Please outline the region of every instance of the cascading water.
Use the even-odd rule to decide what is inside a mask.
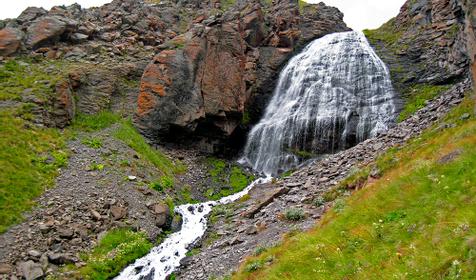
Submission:
[[[389,72],[385,65],[375,53],[361,32],[345,32],[332,34],[316,40],[307,46],[302,53],[294,57],[281,73],[276,89],[261,121],[254,127],[249,135],[242,161],[246,162],[256,170],[269,175],[275,175],[279,172],[296,167],[309,154],[316,155],[332,152],[350,147],[388,128],[394,122],[396,115],[395,101],[396,95],[391,83]]]
[[[245,195],[257,184],[262,184],[270,181],[270,178],[261,178],[250,184],[247,188],[240,192],[224,198],[218,201],[214,201],[197,204],[189,204],[176,207],[175,211],[182,216],[183,221],[181,230],[173,234],[164,241],[160,246],[153,248],[151,252],[128,267],[115,279],[117,280],[163,280],[180,266],[180,261],[187,256],[186,254],[190,248],[198,239],[204,235],[207,227],[207,222],[206,217],[215,205],[226,204],[236,201]]]
[[[337,150],[365,139],[388,127],[395,118],[394,94],[386,67],[373,51],[362,34],[355,32],[349,32],[329,35],[313,42],[299,55],[293,58],[281,74],[277,88],[263,119],[250,133],[244,159],[256,170],[275,175],[280,168],[285,169],[295,166],[299,163],[298,151],[304,150],[316,152]],[[173,234],[147,255],[125,269],[116,279],[121,280],[163,280],[177,268],[191,246],[205,233],[207,226],[206,217],[216,205],[233,202],[248,193],[255,185],[271,181],[269,177],[254,182],[243,191],[220,200],[192,205],[181,205],[174,210],[182,216],[183,223],[181,230]]]

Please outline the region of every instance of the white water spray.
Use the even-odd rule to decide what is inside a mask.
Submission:
[[[273,96],[262,119],[250,132],[242,161],[247,163],[255,170],[271,175],[296,167],[308,156],[315,156],[348,148],[388,128],[396,119],[396,111],[394,102],[396,95],[392,86],[388,69],[371,47],[362,32],[344,32],[331,34],[312,42],[298,55],[292,58],[281,74]]]

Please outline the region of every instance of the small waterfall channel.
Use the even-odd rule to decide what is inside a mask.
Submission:
[[[181,215],[183,221],[181,230],[171,235],[160,245],[152,249],[149,254],[139,259],[133,264],[128,267],[115,279],[120,280],[163,280],[180,266],[180,261],[186,257],[186,253],[191,249],[190,247],[204,235],[207,227],[207,216],[211,211],[214,206],[222,204],[229,204],[239,199],[248,193],[255,185],[262,184],[269,182],[272,178],[261,178],[250,184],[247,188],[240,192],[224,198],[218,201],[213,201],[197,204],[189,204],[176,207],[175,212]]]
[[[374,52],[363,34],[358,32],[347,32],[328,35],[316,40],[306,47],[302,53],[293,58],[282,72],[276,90],[263,118],[250,133],[243,160],[256,170],[274,176],[280,170],[284,170],[297,166],[301,160],[298,151],[323,152],[331,152],[364,140],[387,128],[394,121],[396,114],[394,102],[395,94],[391,84],[387,68]],[[125,269],[116,279],[121,280],[163,280],[179,267],[189,248],[204,235],[207,227],[207,217],[214,206],[233,202],[244,196],[256,185],[271,181],[271,176],[267,176],[252,183],[243,191],[217,201],[212,201],[193,205],[189,204],[176,207],[175,211],[182,216],[183,223],[180,231],[173,234],[148,254]]]

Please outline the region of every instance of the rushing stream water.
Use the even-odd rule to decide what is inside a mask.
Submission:
[[[387,128],[395,119],[395,95],[386,66],[377,56],[368,43],[364,35],[359,32],[346,32],[328,35],[311,43],[302,53],[293,58],[282,72],[274,95],[262,120],[250,133],[243,159],[256,170],[272,175],[276,174],[278,170],[294,167],[300,162],[299,151],[318,152],[322,150],[333,151],[355,144]],[[180,266],[180,262],[194,243],[204,235],[207,227],[207,216],[214,206],[233,202],[245,195],[256,185],[268,182],[269,178],[255,181],[241,192],[217,201],[176,207],[175,211],[181,215],[183,222],[181,230],[171,235],[160,245],[152,249],[150,253],[125,269],[116,279],[121,280],[163,280]]]
[[[119,280],[163,280],[180,266],[180,261],[184,258],[192,245],[205,234],[207,223],[206,217],[211,211],[214,206],[222,204],[228,204],[239,199],[248,193],[255,185],[269,182],[271,178],[263,178],[255,181],[242,191],[227,197],[223,198],[218,201],[214,201],[197,204],[189,204],[176,207],[175,211],[182,216],[183,223],[180,231],[172,234],[160,245],[152,249],[150,253],[142,258],[138,259],[135,263],[126,268],[116,279]]]

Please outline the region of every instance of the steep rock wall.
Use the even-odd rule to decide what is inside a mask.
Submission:
[[[396,89],[405,95],[414,84],[452,84],[463,79],[469,75],[470,71],[471,56],[470,52],[474,45],[471,41],[468,30],[472,27],[469,9],[471,0],[409,0],[403,6],[398,16],[385,24],[377,30],[366,30],[365,33],[380,56],[389,66]]]
[[[330,33],[349,30],[343,21],[343,13],[322,3],[299,8],[298,1],[280,0],[267,5],[264,1],[239,1],[225,12],[207,17],[203,16],[197,17],[194,24],[187,32],[176,37],[163,45],[164,50],[158,54],[145,70],[141,83],[136,120],[137,126],[152,139],[166,139],[176,141],[181,138],[201,142],[201,146],[210,152],[223,151],[227,141],[242,141],[249,124],[258,120],[273,90],[280,70],[286,61],[298,50],[310,41]]]

